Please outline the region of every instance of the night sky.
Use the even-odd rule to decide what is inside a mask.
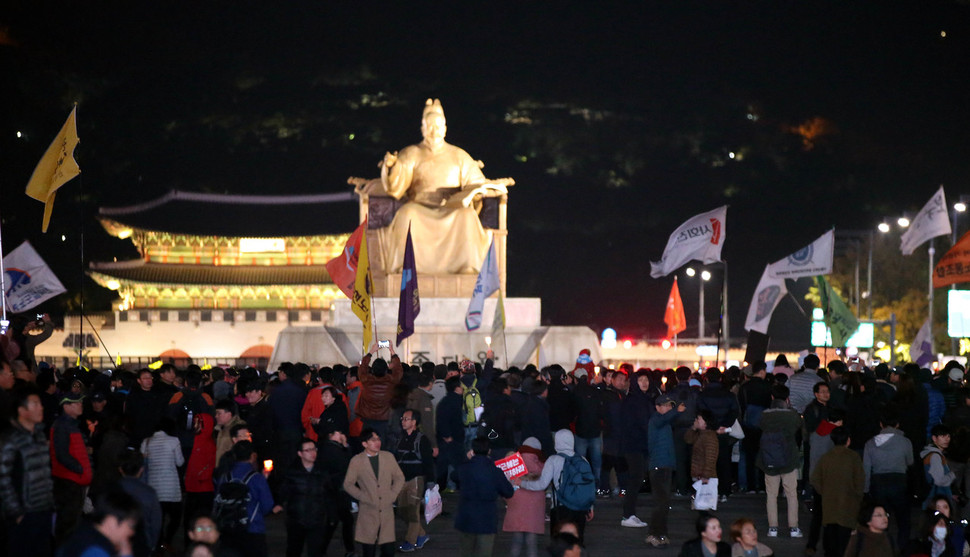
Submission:
[[[250,194],[348,191],[348,176],[376,177],[383,152],[418,142],[422,106],[426,97],[440,98],[448,118],[448,140],[484,162],[487,177],[515,177],[509,200],[509,296],[543,297],[544,322],[615,327],[622,337],[662,337],[664,304],[673,278],[650,279],[649,260],[659,260],[667,235],[691,215],[729,204],[724,257],[729,263],[731,335],[740,339],[748,303],[764,265],[802,247],[829,228],[870,230],[885,217],[916,211],[944,183],[950,203],[970,188],[970,2],[671,1],[624,3],[472,3],[438,8],[379,3],[210,1],[189,3],[11,0],[0,13],[0,208],[4,252],[30,239],[72,292],[83,282],[79,235],[84,232],[84,261],[134,257],[131,243],[109,238],[95,220],[96,208],[148,201],[171,189]],[[39,233],[43,205],[22,195],[31,171],[76,101],[82,175],[60,190],[49,234]],[[773,348],[802,348],[808,341],[808,324],[790,298],[778,308],[770,330]],[[696,334],[697,285],[680,273],[690,337]],[[84,278],[86,310],[107,310],[112,294]],[[710,284],[707,299],[707,322],[716,321],[716,285]],[[178,219],[219,219],[218,214],[172,215]],[[63,313],[68,295],[44,308]],[[800,300],[809,283],[805,279],[792,288]],[[886,272],[875,272],[877,296]]]

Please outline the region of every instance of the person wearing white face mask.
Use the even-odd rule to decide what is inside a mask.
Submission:
[[[949,543],[950,531],[949,519],[943,514],[933,509],[927,509],[922,512],[918,538],[910,541],[902,555],[906,557],[924,555],[930,557],[958,557]]]

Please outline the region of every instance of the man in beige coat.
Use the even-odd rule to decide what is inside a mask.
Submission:
[[[375,557],[379,546],[381,557],[392,557],[396,550],[394,514],[393,505],[404,485],[404,476],[393,454],[381,450],[381,438],[373,428],[365,428],[360,435],[364,451],[351,459],[343,484],[344,490],[359,502],[359,511],[356,523],[355,540],[363,545],[363,557]]]

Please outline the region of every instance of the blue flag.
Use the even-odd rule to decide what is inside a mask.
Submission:
[[[420,305],[414,252],[409,224],[408,235],[407,233],[403,264],[399,306],[398,324],[396,344],[399,346],[403,340],[414,333],[414,325],[416,318],[420,311]]]

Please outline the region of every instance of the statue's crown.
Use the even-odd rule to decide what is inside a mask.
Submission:
[[[439,114],[444,117],[443,109],[439,99],[430,99],[430,98],[426,100],[426,105],[423,112],[422,119],[427,118],[431,114]]]

